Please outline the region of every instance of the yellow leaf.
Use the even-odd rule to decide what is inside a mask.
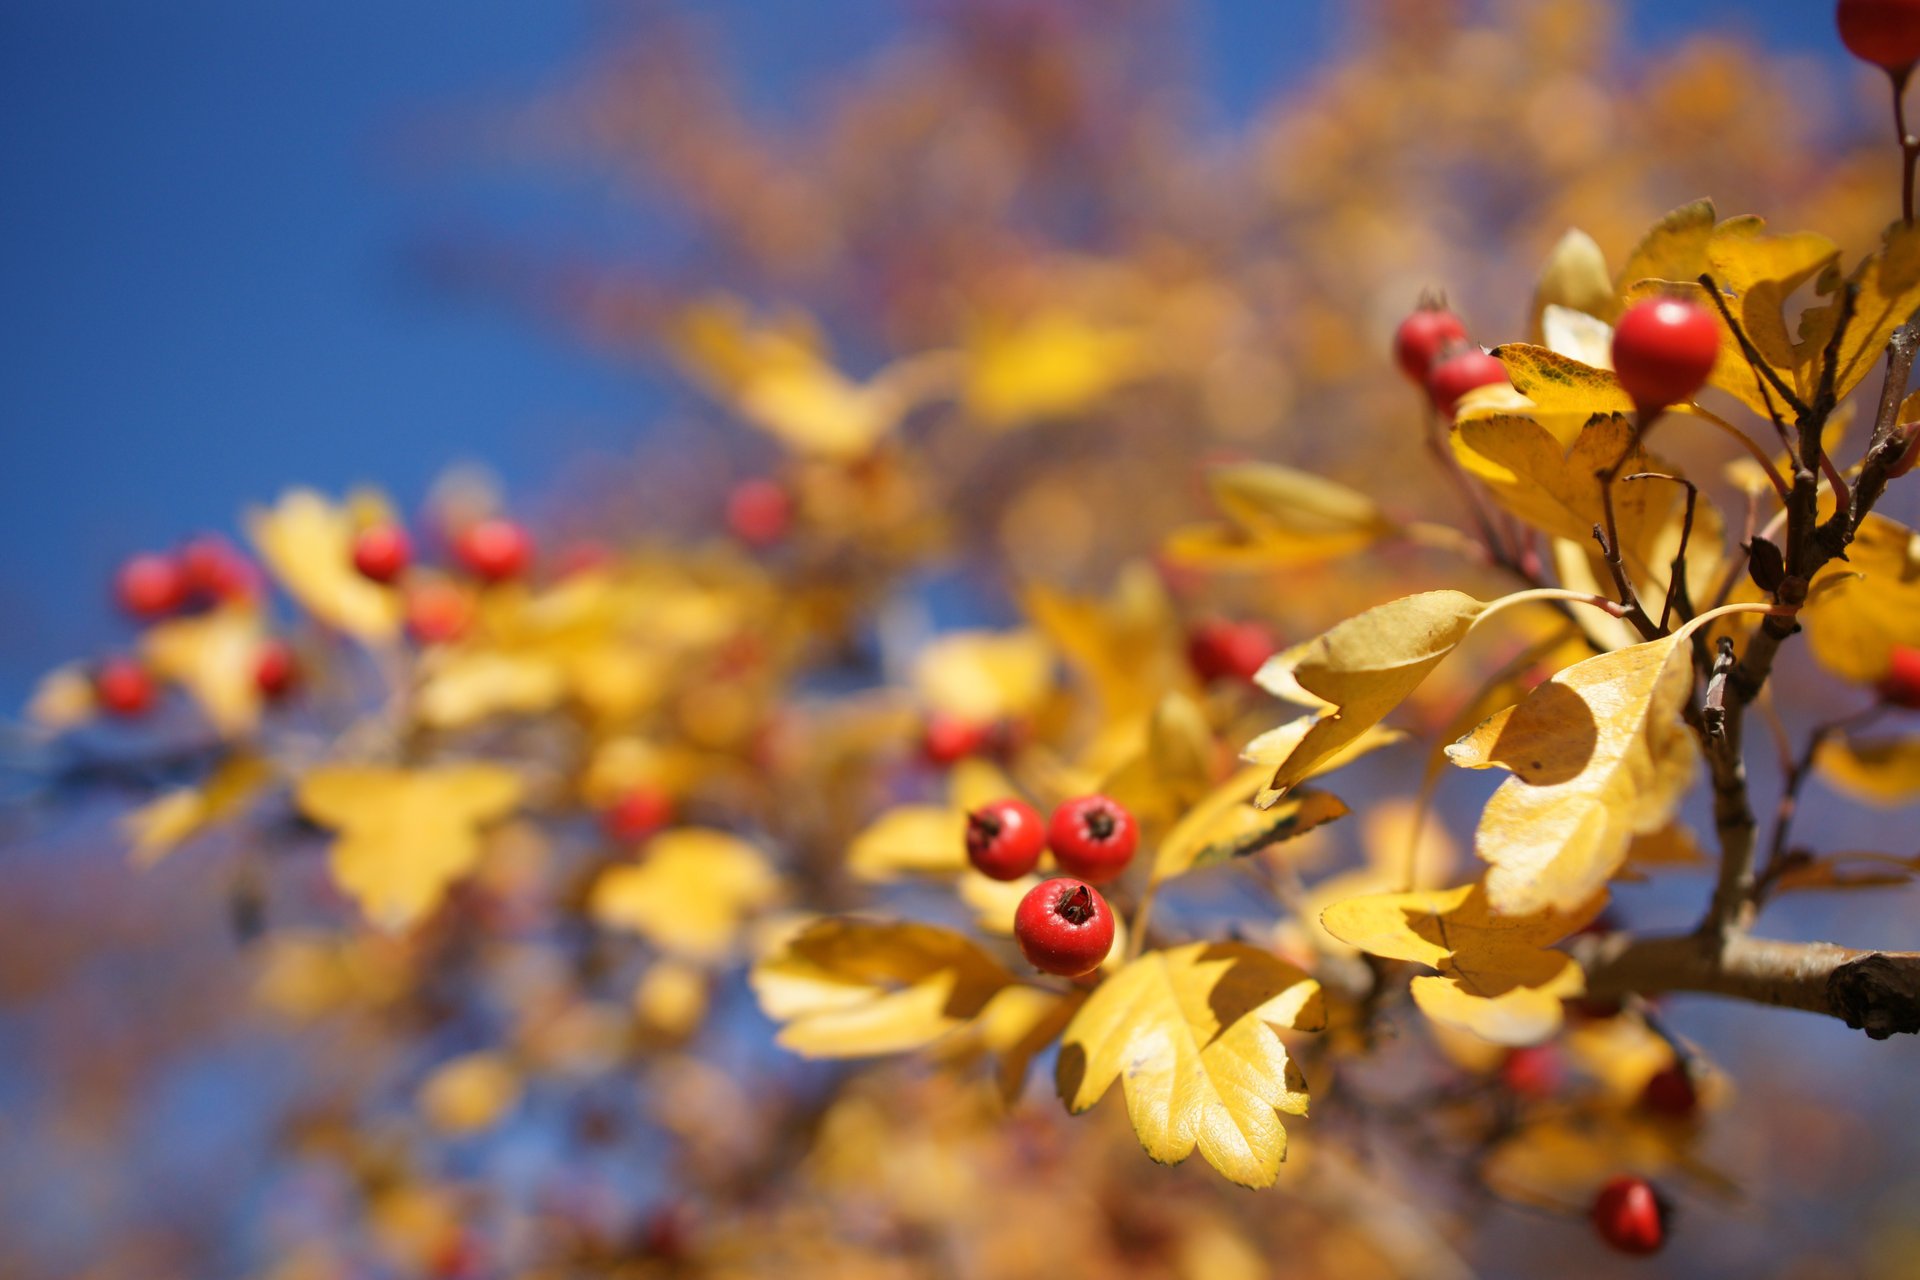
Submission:
[[[1046,642],[1033,631],[965,631],[947,634],[925,646],[915,664],[914,684],[921,701],[929,708],[981,724],[1032,712],[1052,686],[1053,654]]]
[[[232,606],[198,616],[169,621],[150,628],[141,639],[141,652],[153,674],[187,689],[215,729],[228,738],[246,735],[257,725],[262,699],[255,677],[255,666],[264,634],[260,616],[252,606]]]
[[[958,874],[967,867],[965,843],[967,827],[966,810],[941,805],[906,805],[887,810],[852,840],[847,853],[847,870],[858,878],[871,881],[886,881],[904,874]]]
[[[481,854],[479,828],[508,815],[520,801],[521,785],[515,774],[498,766],[474,763],[411,770],[347,765],[319,767],[302,778],[295,792],[299,807],[310,819],[339,833],[331,854],[334,879],[376,923],[388,928],[403,928],[433,911],[453,882],[471,871]]]
[[[464,728],[494,716],[539,714],[556,706],[566,691],[562,669],[544,658],[493,650],[478,650],[464,647],[429,655],[428,669],[418,695],[417,708],[423,721],[439,729]]]
[[[1835,394],[1844,397],[1873,371],[1894,330],[1920,309],[1920,227],[1896,222],[1886,230],[1881,247],[1859,264],[1850,279],[1860,287],[1852,318],[1839,345]],[[1839,282],[1835,280],[1830,290],[1836,298],[1824,306],[1809,309],[1801,318],[1801,388],[1804,397],[1815,395],[1821,376],[1821,361],[1839,311]]]
[[[1314,563],[1351,555],[1396,532],[1397,526],[1365,495],[1322,477],[1270,464],[1246,463],[1217,468],[1208,477],[1215,501],[1230,521],[1230,527],[1198,526],[1176,531],[1163,545],[1163,554],[1177,562],[1212,568],[1262,570]]]
[[[1904,805],[1920,797],[1920,739],[1858,739],[1837,735],[1826,738],[1817,749],[1813,762],[1821,778],[1834,789],[1865,802],[1881,805]]]
[[[225,759],[201,787],[179,789],[160,796],[127,816],[124,826],[132,840],[131,861],[140,866],[152,866],[185,841],[236,815],[274,778],[273,768],[258,757],[242,754]]]
[[[1497,910],[1522,916],[1547,908],[1571,910],[1590,899],[1625,862],[1633,837],[1656,831],[1671,820],[1691,781],[1698,752],[1693,735],[1679,718],[1692,687],[1691,649],[1680,637],[1670,636],[1591,658],[1566,669],[1540,685],[1521,703],[1493,716],[1446,751],[1451,762],[1463,768],[1505,767],[1514,773],[1490,798],[1476,833],[1476,853],[1490,865],[1487,895]]]
[[[1556,952],[1541,951],[1528,954],[1525,962],[1504,964],[1497,974],[1465,975],[1457,972],[1438,976],[1416,976],[1409,986],[1415,1003],[1426,1017],[1500,1045],[1528,1045],[1548,1039],[1559,1029],[1563,1019],[1563,1001],[1585,994],[1584,974],[1571,958]]]
[[[692,964],[664,958],[647,968],[636,985],[633,997],[634,1011],[641,1023],[651,1031],[678,1038],[690,1034],[706,1014],[709,1001],[708,979],[704,970]]]
[[[1815,233],[1767,234],[1763,218],[1745,216],[1728,219],[1716,228],[1707,248],[1710,268],[1716,284],[1733,296],[1727,301],[1758,353],[1792,385],[1798,380],[1803,394],[1811,393],[1812,385],[1800,372],[1802,358],[1785,316],[1788,298],[1837,262],[1840,248],[1832,241]]]
[[[1075,310],[1053,306],[1015,322],[981,324],[969,335],[964,403],[971,414],[992,427],[1005,428],[1039,420],[1067,417],[1083,412],[1144,370],[1142,343],[1136,332],[1098,324]]]
[[[1454,590],[1415,594],[1377,607],[1343,622],[1315,640],[1269,660],[1268,670],[1285,672],[1300,688],[1330,704],[1332,709],[1320,715],[1276,769],[1270,787],[1281,794],[1315,771],[1316,767],[1356,741],[1400,704],[1462,639],[1487,606]]]
[[[650,839],[638,864],[617,866],[606,870],[594,884],[587,911],[601,925],[637,931],[665,952],[692,959],[718,960],[729,952],[746,917],[774,901],[779,891],[779,878],[755,848],[725,832],[701,828],[675,828]]]
[[[1201,867],[1218,864],[1297,837],[1347,814],[1347,806],[1335,796],[1301,788],[1273,807],[1261,811],[1252,802],[1264,788],[1270,772],[1265,766],[1257,764],[1242,769],[1188,811],[1161,842],[1152,869],[1153,884]]]
[[[1185,665],[1179,623],[1157,571],[1145,564],[1133,561],[1121,569],[1107,598],[1072,597],[1039,584],[1027,587],[1020,596],[1027,616],[1077,673],[1089,681],[1107,724],[1130,724],[1151,711],[1160,695],[1184,677]]]
[[[1059,993],[1023,985],[1012,985],[994,994],[973,1024],[971,1033],[999,1061],[995,1080],[1004,1100],[1011,1104],[1022,1092],[1032,1059],[1054,1042],[1087,999],[1082,991]]]
[[[1537,282],[1534,297],[1532,326],[1536,336],[1542,332],[1542,318],[1547,308],[1555,306],[1596,316],[1605,315],[1613,300],[1613,283],[1601,248],[1588,233],[1575,228],[1567,231],[1552,249]]]
[[[1631,412],[1633,403],[1610,368],[1589,365],[1542,346],[1520,343],[1506,343],[1494,348],[1490,352],[1505,368],[1514,389],[1529,400],[1534,408],[1526,416],[1537,416],[1544,422],[1572,421],[1576,425],[1597,414],[1622,414]]]
[[[1558,306],[1548,305],[1541,316],[1541,342],[1547,349],[1559,355],[1596,369],[1612,369],[1611,352],[1612,329],[1605,321],[1585,312]]]
[[[97,710],[92,682],[83,665],[76,663],[62,666],[46,674],[35,686],[26,709],[27,718],[39,728],[57,732],[73,728],[92,719]]]
[[[481,1051],[448,1061],[433,1072],[418,1090],[417,1103],[423,1115],[440,1132],[453,1135],[468,1134],[490,1129],[518,1104],[521,1094],[520,1073],[504,1055]]]
[[[1203,709],[1189,696],[1174,691],[1165,695],[1149,717],[1141,749],[1131,755],[1096,787],[1126,806],[1144,827],[1172,820],[1207,793],[1214,777],[1217,743]]]
[[[1716,222],[1716,212],[1712,201],[1701,199],[1680,207],[1667,214],[1649,230],[1623,266],[1616,280],[1616,295],[1623,297],[1641,281],[1693,281],[1709,267],[1707,251]],[[1603,313],[1604,319],[1613,320],[1622,308],[1616,303],[1610,313]]]
[[[1096,989],[1066,1028],[1056,1075],[1060,1095],[1075,1114],[1089,1109],[1120,1079],[1131,1121],[1149,1157],[1164,1164],[1182,1162],[1197,1146],[1207,1162],[1235,1183],[1255,1188],[1273,1184],[1287,1148],[1280,1113],[1305,1114],[1307,1088],[1274,1028],[1318,1029],[1326,1019],[1319,983],[1266,952],[1237,943],[1196,943],[1139,957]]]
[[[287,491],[275,507],[250,511],[247,521],[249,537],[272,573],[302,608],[323,623],[367,641],[388,640],[398,633],[401,617],[399,594],[366,578],[353,568],[352,549],[355,531],[351,515],[309,489]]]
[[[1876,681],[1885,676],[1894,646],[1920,646],[1920,535],[1892,520],[1874,513],[1864,520],[1845,560],[1832,563],[1816,574],[1813,592],[1800,615],[1814,659],[1830,672],[1845,679],[1864,683]]]
[[[753,965],[749,980],[766,1016],[783,1025],[777,1042],[791,1051],[813,1058],[859,1057],[906,1051],[930,1045],[977,1017],[996,993],[1014,983],[1013,977],[970,941],[956,933],[928,925],[825,918],[811,923],[776,952]]]

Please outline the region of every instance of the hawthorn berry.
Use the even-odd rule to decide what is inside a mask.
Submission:
[[[1650,1182],[1640,1177],[1623,1175],[1611,1179],[1597,1194],[1590,1211],[1591,1220],[1600,1237],[1615,1250],[1634,1255],[1647,1255],[1657,1252],[1666,1242],[1668,1206]]]
[[[108,713],[121,718],[136,718],[150,710],[158,694],[153,679],[144,666],[134,659],[117,655],[102,661],[93,673],[93,690],[99,706]]]
[[[1404,375],[1417,385],[1424,386],[1434,363],[1443,350],[1466,341],[1467,331],[1460,317],[1433,299],[1423,299],[1420,305],[1403,320],[1395,331],[1393,346],[1394,357]]]
[[[1509,1051],[1501,1064],[1499,1074],[1502,1085],[1515,1096],[1531,1100],[1543,1100],[1557,1093],[1564,1079],[1564,1065],[1559,1051],[1553,1045],[1534,1045],[1515,1048]]]
[[[533,556],[533,542],[527,530],[517,522],[499,517],[491,517],[466,525],[455,538],[453,549],[456,559],[474,575],[488,582],[496,583],[522,576],[530,566]]]
[[[728,528],[737,538],[753,547],[764,547],[779,542],[789,530],[793,514],[791,497],[783,487],[770,479],[756,478],[738,483],[728,495],[725,516]]]
[[[1094,794],[1070,800],[1055,808],[1048,823],[1047,842],[1061,868],[1069,874],[1093,884],[1106,883],[1123,873],[1132,858],[1138,841],[1138,827],[1130,811],[1106,795]]]
[[[641,784],[628,788],[601,816],[602,827],[607,836],[615,842],[628,843],[643,839],[666,825],[673,817],[673,798],[659,787],[648,784]]]
[[[187,591],[194,599],[207,604],[246,600],[257,594],[261,585],[259,574],[251,560],[228,540],[215,534],[206,534],[192,540],[180,549],[178,561]]]
[[[157,553],[140,553],[131,557],[122,564],[115,577],[115,596],[118,604],[129,615],[139,620],[150,621],[172,614],[185,605],[188,597],[188,581],[177,558]]]
[[[1189,664],[1199,679],[1207,683],[1225,680],[1249,682],[1279,647],[1278,641],[1269,628],[1258,621],[1240,621],[1211,620],[1198,625],[1189,636],[1187,651]]]
[[[1469,344],[1462,344],[1443,353],[1432,366],[1426,380],[1429,397],[1438,413],[1451,417],[1460,398],[1476,388],[1508,382],[1507,374],[1501,362],[1482,348]]]
[[[1877,686],[1883,701],[1909,709],[1920,709],[1920,649],[1896,644],[1890,651],[1888,669]]]
[[[411,586],[406,595],[404,610],[407,631],[418,644],[434,644],[454,641],[466,633],[474,620],[475,604],[470,594],[455,583],[434,579]]]
[[[355,569],[366,578],[382,584],[391,584],[405,572],[412,560],[412,542],[405,529],[395,523],[370,525],[357,533],[352,544],[352,558]]]
[[[1909,69],[1920,57],[1920,0],[1839,0],[1836,10],[1836,22],[1842,42],[1856,57],[1895,73]]]
[[[1720,353],[1720,329],[1713,316],[1698,304],[1684,299],[1667,297],[1643,300],[1628,309],[1621,317],[1612,339],[1612,360],[1622,386],[1642,413],[1654,412],[1669,405],[1691,400],[1709,378]]]
[[[1076,879],[1062,877],[1045,880],[1027,893],[1016,910],[1014,929],[1017,942],[1028,961],[1041,971],[1067,977],[1077,977],[1094,971],[1110,952],[1114,935],[1114,923],[1109,906],[1096,889]]]
[[[275,702],[289,694],[298,682],[299,674],[298,665],[292,648],[282,639],[270,638],[262,644],[256,657],[254,675],[256,686],[263,697]]]
[[[1682,1062],[1676,1061],[1650,1076],[1644,1087],[1638,1103],[1642,1109],[1653,1114],[1676,1119],[1692,1116],[1699,1108],[1699,1094],[1691,1073]]]
[[[929,762],[941,766],[949,766],[965,758],[979,753],[988,746],[991,735],[990,727],[949,713],[935,712],[929,716],[922,730],[921,752]]]
[[[975,869],[992,879],[1003,881],[1017,880],[1031,872],[1037,864],[1046,842],[1045,826],[1038,812],[1023,800],[1009,797],[993,801],[974,810],[967,816],[966,848],[969,861]]]

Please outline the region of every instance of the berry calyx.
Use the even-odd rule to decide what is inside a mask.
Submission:
[[[1463,344],[1443,353],[1432,366],[1425,382],[1433,406],[1441,414],[1451,418],[1459,400],[1470,391],[1483,387],[1508,382],[1505,366],[1488,352],[1472,344]]]
[[[1502,1085],[1511,1093],[1521,1098],[1532,1100],[1545,1100],[1557,1093],[1564,1079],[1565,1071],[1559,1051],[1551,1045],[1535,1045],[1512,1048],[1502,1062],[1499,1073]]]
[[[1113,945],[1114,923],[1109,906],[1097,890],[1078,880],[1063,877],[1046,880],[1029,891],[1015,911],[1014,936],[1027,960],[1042,972],[1075,978],[1094,971],[1105,958]]]
[[[1131,860],[1138,842],[1138,827],[1129,810],[1106,795],[1095,794],[1069,800],[1055,809],[1048,823],[1047,842],[1061,868],[1069,874],[1093,884],[1105,883],[1120,875]]]
[[[352,546],[352,559],[355,569],[364,577],[382,584],[391,584],[405,572],[412,562],[412,542],[405,529],[395,524],[376,524],[360,530],[355,537]]]
[[[474,620],[475,604],[470,594],[458,585],[438,578],[409,587],[405,603],[405,621],[408,632],[417,643],[426,644],[448,643],[464,636]]]
[[[1590,1210],[1591,1221],[1601,1238],[1612,1247],[1624,1253],[1642,1256],[1657,1252],[1665,1244],[1668,1213],[1667,1205],[1650,1182],[1640,1177],[1622,1175],[1609,1180],[1597,1195]]]
[[[1699,1106],[1699,1094],[1691,1073],[1682,1062],[1677,1061],[1650,1076],[1638,1101],[1641,1109],[1656,1115],[1677,1119],[1688,1117],[1696,1113]]]
[[[1856,57],[1895,73],[1910,69],[1920,57],[1920,0],[1839,0],[1836,10],[1836,24],[1843,44]]]
[[[477,521],[463,528],[455,539],[453,550],[458,561],[474,575],[490,583],[496,583],[522,576],[530,566],[533,556],[533,542],[527,530],[515,521],[493,517]]]
[[[1642,414],[1690,400],[1704,386],[1720,354],[1720,329],[1713,316],[1700,305],[1682,298],[1647,299],[1629,308],[1621,317],[1612,339],[1612,360],[1620,383]]]
[[[783,487],[770,479],[757,478],[739,482],[728,495],[725,515],[727,526],[734,536],[753,547],[766,547],[778,542],[785,536],[791,525],[793,510],[792,498]]]
[[[137,718],[150,710],[158,694],[153,679],[144,666],[130,657],[116,656],[102,661],[93,673],[93,688],[97,704],[107,713],[123,718]]]
[[[1435,361],[1444,350],[1466,341],[1467,333],[1464,323],[1458,315],[1432,299],[1423,299],[1420,305],[1403,320],[1396,330],[1393,345],[1394,357],[1403,374],[1417,386],[1425,386]]]
[[[1920,649],[1896,644],[1891,650],[1887,672],[1879,682],[1878,690],[1884,702],[1910,709],[1920,709]]]
[[[291,646],[281,639],[271,637],[261,645],[256,658],[254,675],[256,686],[262,696],[271,701],[277,701],[288,695],[298,683],[299,672],[298,664]]]
[[[992,730],[988,726],[943,712],[936,712],[929,716],[922,733],[921,752],[930,763],[944,767],[981,752],[989,745]]]
[[[134,618],[143,621],[152,621],[174,613],[184,606],[188,597],[188,582],[178,561],[173,557],[156,553],[139,553],[126,560],[117,572],[114,587],[116,600],[121,609]]]
[[[1045,828],[1039,813],[1024,801],[1011,797],[993,801],[974,810],[967,816],[966,848],[969,861],[976,870],[995,880],[1012,881],[1029,874],[1037,865],[1046,841]]]
[[[665,826],[673,818],[673,798],[658,786],[642,784],[630,788],[603,812],[601,819],[603,830],[611,840],[621,843],[629,843],[644,839]]]
[[[1208,683],[1224,680],[1250,682],[1264,664],[1280,647],[1272,631],[1261,622],[1213,620],[1197,626],[1189,637],[1187,655],[1190,666],[1201,681]]]

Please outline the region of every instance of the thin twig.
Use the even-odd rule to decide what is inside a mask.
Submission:
[[[1797,415],[1805,416],[1808,407],[1784,382],[1760,353],[1730,310],[1721,291],[1710,273],[1702,273],[1697,279],[1709,295],[1740,346],[1753,371],[1766,382],[1770,383]]]

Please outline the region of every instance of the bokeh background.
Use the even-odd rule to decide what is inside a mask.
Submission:
[[[952,29],[961,0],[711,0],[682,6],[427,0],[406,4],[7,0],[0,21],[0,705],[18,707],[40,673],[120,632],[104,584],[127,550],[234,525],[236,510],[296,482],[332,489],[371,479],[413,504],[451,464],[483,464],[536,522],[565,523],[622,468],[642,468],[659,424],[711,415],[707,402],[621,325],[623,290],[697,284],[716,240],[662,177],[637,181],[564,144],[569,110],[651,56],[715,75],[747,124],[801,137],[901,54]],[[1487,342],[1522,331],[1530,273],[1569,222],[1590,227],[1616,260],[1648,217],[1699,193],[1784,221],[1806,218],[1857,249],[1891,211],[1880,78],[1845,60],[1823,1],[1503,5],[1197,0],[1126,7],[1154,37],[1143,87],[1183,129],[1176,151],[1258,152],[1284,170],[1288,142],[1334,150],[1399,131],[1372,159],[1390,168],[1422,153],[1419,116],[1302,135],[1316,103],[1391,102],[1398,23],[1506,30],[1547,9],[1596,24],[1591,49],[1558,55],[1586,70],[1581,96],[1514,98],[1513,154],[1496,125],[1459,128],[1439,172],[1380,195],[1448,236],[1432,264],[1360,270],[1327,383],[1395,396],[1384,345],[1396,313],[1427,283],[1461,296]],[[236,1016],[252,979],[208,905],[219,889],[191,868],[136,880],[121,861],[113,796],[43,825],[0,832],[0,1274],[253,1276],[331,1221],[339,1190],[274,1149],[316,1069],[342,1069],[311,1040],[268,1035]],[[1684,1030],[1740,1070],[1740,1099],[1716,1138],[1715,1159],[1743,1176],[1740,1193],[1689,1205],[1690,1227],[1661,1265],[1670,1275],[1920,1276],[1920,1139],[1912,1097],[1920,1051],[1790,1015],[1675,1001]],[[558,1110],[537,1112],[462,1168],[507,1195],[547,1195],[568,1154]],[[1467,1256],[1478,1274],[1526,1277],[1569,1245],[1564,1221],[1485,1205]],[[1912,901],[1795,902],[1777,920],[1783,932],[1893,945],[1912,934]],[[572,1170],[583,1217],[659,1200],[665,1174],[645,1150]],[[1341,455],[1324,415],[1306,414],[1249,445],[1257,453],[1394,479],[1397,466]],[[1634,126],[1526,187],[1504,177],[1604,113]],[[1467,60],[1448,92],[1497,122],[1514,82]],[[1834,841],[1910,843],[1892,819],[1826,800]],[[767,1050],[765,1028],[742,1017],[729,1052],[739,1071],[815,1078]],[[1692,897],[1629,890],[1634,923],[1683,923]],[[1299,258],[1362,252],[1377,227],[1340,239],[1302,218]],[[1633,191],[1607,177],[1671,119],[1671,133]],[[879,327],[838,336],[857,354],[885,354]],[[758,263],[724,282],[807,282]],[[1365,56],[1376,79],[1342,88],[1340,69]],[[1581,1246],[1579,1267],[1632,1273]],[[1135,1158],[1110,1132],[1090,1149]],[[1167,499],[1198,511],[1197,485]]]

